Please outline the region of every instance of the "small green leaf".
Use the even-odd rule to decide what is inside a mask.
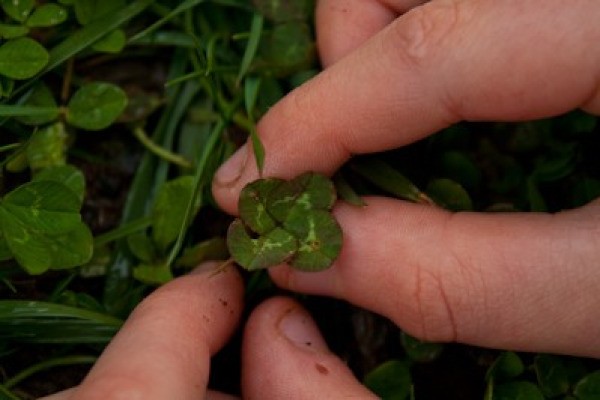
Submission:
[[[296,207],[295,212],[291,212],[284,223],[284,228],[298,239],[298,250],[291,260],[290,264],[295,268],[306,271],[319,271],[330,267],[340,253],[342,245],[342,231],[339,225],[330,213],[324,210],[303,210]]]
[[[61,166],[55,166],[44,169],[35,174],[32,181],[36,182],[41,181],[53,181],[61,184],[68,188],[78,197],[80,204],[83,202],[85,191],[85,178],[82,172],[72,165],[63,165]]]
[[[158,285],[163,284],[173,279],[173,275],[169,266],[163,263],[158,264],[142,264],[135,267],[133,271],[134,278],[142,282],[153,285]]]
[[[486,380],[488,381],[492,379],[496,382],[514,378],[522,374],[525,369],[524,365],[519,356],[513,352],[503,352],[495,360],[486,373]]]
[[[443,350],[443,344],[422,341],[402,332],[401,337],[401,343],[406,353],[411,360],[422,363],[431,362],[438,358]]]
[[[267,205],[269,212],[277,221],[282,222],[286,221],[290,213],[306,211],[313,209],[328,210],[332,208],[337,198],[334,185],[329,178],[323,175],[311,172],[308,172],[282,184],[268,194]]]
[[[0,74],[4,75],[12,79],[21,80],[30,78],[34,76],[44,68],[48,62],[49,56],[44,47],[34,40],[26,37],[11,40],[0,46]]]
[[[177,261],[177,265],[190,268],[195,267],[204,261],[213,260],[222,260],[228,258],[227,242],[221,237],[215,237],[198,243],[191,247],[184,250],[183,254]]]
[[[13,255],[10,249],[2,231],[0,229],[0,261],[5,261],[13,258]]]
[[[470,189],[478,186],[482,179],[482,173],[472,160],[464,152],[454,151],[447,151],[440,156],[440,170],[443,177],[452,179],[465,187]]]
[[[314,5],[312,1],[308,0],[280,1],[282,0],[254,0],[253,2],[256,8],[267,18],[276,22],[283,22],[295,20],[307,20],[311,13]]]
[[[129,248],[135,257],[137,257],[141,261],[145,263],[151,263],[157,259],[157,251],[151,239],[144,233],[136,233],[138,234],[131,235],[127,237],[127,243]]]
[[[69,102],[66,117],[67,121],[72,125],[87,130],[101,130],[107,128],[118,118],[125,108],[127,104],[127,97],[124,91],[117,86],[109,83],[103,83],[98,82],[88,84],[80,88],[73,96]]]
[[[297,241],[291,234],[280,228],[275,228],[268,233],[257,238],[251,238],[241,220],[237,219],[229,227],[227,235],[227,244],[232,257],[236,262],[246,269],[251,270],[255,270],[270,267],[284,262],[290,259],[297,250],[298,246]]]
[[[261,52],[272,66],[278,69],[281,74],[288,74],[307,67],[311,65],[315,56],[315,44],[309,27],[306,23],[300,22],[288,22],[276,25],[268,35],[265,32],[265,40],[261,40]]]
[[[240,216],[247,226],[253,231],[258,234],[268,233],[276,226],[276,222],[273,218],[267,211],[267,200],[271,192],[276,188],[284,183],[283,180],[275,178],[268,178],[266,179],[260,179],[250,183],[243,188],[240,194],[238,205]]]
[[[367,387],[383,400],[403,400],[408,398],[411,390],[412,380],[408,366],[403,362],[399,360],[390,360],[380,365],[365,376],[364,383]]]
[[[566,394],[570,385],[568,375],[564,365],[560,357],[546,354],[539,354],[535,357],[534,364],[539,386],[546,397],[555,397],[562,394]]]
[[[167,250],[165,249],[176,240],[183,225],[185,223],[187,206],[190,198],[194,193],[194,177],[190,176],[183,176],[167,182],[161,188],[158,194],[153,209],[153,221],[152,236],[154,241],[161,251]]]
[[[25,21],[29,15],[35,4],[34,0],[0,0],[0,5],[6,14],[15,20],[21,22]]]
[[[600,370],[598,370],[589,374],[579,381],[575,387],[574,393],[578,400],[595,400],[600,399]]]
[[[67,18],[68,14],[66,9],[56,4],[48,3],[49,4],[44,4],[36,8],[32,15],[27,19],[26,24],[29,27],[33,28],[54,26],[63,23]]]
[[[29,33],[29,29],[25,26],[19,25],[14,25],[4,24],[0,23],[0,38],[7,39],[12,39],[24,36]]]
[[[43,83],[39,83],[34,88],[30,96],[24,104],[24,106],[37,107],[47,109],[49,112],[39,115],[34,115],[19,117],[18,120],[27,125],[35,125],[33,126],[42,125],[51,122],[58,118],[60,111],[53,95],[49,88]]]
[[[29,166],[34,172],[45,168],[64,165],[66,162],[66,146],[67,136],[63,122],[59,122],[43,127],[33,133],[27,145],[27,155]]]
[[[84,25],[101,18],[109,14],[125,7],[126,3],[124,0],[74,0],[73,3],[76,17],[80,24]]]
[[[511,382],[499,385],[494,388],[493,397],[494,400],[544,400],[544,396],[540,391],[537,386],[529,382],[521,381]]]
[[[473,205],[470,197],[466,190],[459,184],[449,179],[435,179],[428,184],[426,192],[436,203],[452,211],[468,211],[473,209]]]
[[[120,29],[116,29],[108,34],[98,41],[92,46],[92,49],[99,52],[114,54],[122,51],[126,44],[126,36],[124,31]]]

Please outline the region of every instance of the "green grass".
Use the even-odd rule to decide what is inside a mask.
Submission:
[[[222,254],[225,232],[231,219],[216,208],[210,189],[213,174],[244,140],[251,139],[260,170],[266,155],[255,130],[255,123],[281,96],[318,72],[312,22],[313,1],[301,0],[284,9],[275,0],[160,0],[110,0],[88,9],[93,2],[76,2],[78,7],[64,6],[68,18],[51,28],[31,28],[0,10],[0,22],[20,26],[21,35],[37,41],[37,56],[26,69],[13,72],[9,58],[0,71],[0,162],[4,170],[0,206],[3,210],[20,187],[35,187],[39,202],[51,209],[63,206],[55,197],[77,199],[84,194],[79,182],[85,175],[88,194],[80,204],[74,200],[59,236],[66,240],[75,232],[91,231],[93,239],[69,242],[79,260],[66,259],[66,253],[49,253],[55,231],[32,236],[29,255],[5,237],[12,226],[6,212],[0,213],[0,342],[0,398],[34,398],[43,394],[36,383],[52,381],[49,374],[72,371],[72,366],[92,363],[132,309],[158,285],[181,274],[210,255]],[[516,124],[498,123],[461,123],[420,142],[395,151],[355,158],[334,176],[339,196],[358,205],[362,195],[380,194],[458,210],[556,211],[581,206],[600,195],[599,129],[598,119],[578,111],[554,119]],[[404,334],[385,320],[335,300],[297,296],[314,313],[327,338],[358,376],[387,398],[420,398],[420,393],[464,394],[468,398],[509,398],[520,393],[557,399],[569,395],[582,399],[597,384],[600,365],[592,360],[544,355],[517,354],[463,346],[422,343]],[[245,274],[249,307],[276,291],[264,271]],[[216,356],[214,375],[228,376],[227,381],[213,377],[213,385],[228,392],[238,389],[238,366]],[[26,224],[38,231],[54,224],[40,219],[36,201],[25,206]],[[366,326],[385,334],[386,347],[360,336]],[[161,205],[171,196],[181,204],[174,210]],[[41,266],[42,254],[51,254],[56,262]],[[22,63],[21,55],[9,47],[4,53]],[[359,327],[348,322],[362,318],[371,322]],[[223,352],[231,354],[239,350],[234,343]],[[371,352],[359,353],[355,340]],[[10,46],[32,46],[30,39]],[[41,3],[19,12],[32,13]],[[94,120],[89,110],[102,110]]]

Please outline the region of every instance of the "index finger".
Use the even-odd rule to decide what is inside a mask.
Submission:
[[[258,130],[266,151],[263,175],[289,178],[308,170],[331,174],[352,155],[380,151],[411,143],[460,120],[520,120],[546,117],[584,106],[593,111],[599,111],[600,51],[589,51],[600,42],[600,26],[596,22],[600,15],[600,5],[593,1],[578,2],[567,7],[557,0],[543,2],[435,0],[411,10],[397,19],[357,49],[281,100],[260,121]],[[222,208],[229,212],[236,213],[238,193],[244,185],[259,177],[250,146],[246,146],[220,169],[215,178],[213,193]]]
[[[160,288],[137,307],[82,383],[69,398],[74,399],[100,399],[117,398],[140,399],[181,399],[204,398],[208,381],[210,356],[223,346],[230,336],[238,322],[242,309],[242,280],[234,269],[229,269],[222,273],[211,277],[211,271],[189,275],[178,279]]]

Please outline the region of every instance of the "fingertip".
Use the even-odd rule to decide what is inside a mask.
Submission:
[[[372,394],[357,381],[344,363],[330,352],[315,323],[306,310],[293,300],[287,298],[279,297],[270,299],[254,310],[246,326],[242,352],[242,387],[244,398],[254,399],[271,398],[371,398]]]
[[[213,273],[219,262],[210,262],[200,266],[190,274],[176,279],[156,290],[138,306],[104,352],[90,373],[75,392],[72,398],[110,398],[114,396],[151,399],[174,398],[195,398],[204,394],[208,380],[210,356],[220,349],[232,334],[239,321],[243,305],[243,283],[235,268],[228,268],[218,274]]]

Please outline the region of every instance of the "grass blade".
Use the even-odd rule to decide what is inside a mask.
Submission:
[[[402,174],[385,162],[375,158],[357,160],[351,164],[351,168],[370,182],[381,189],[403,199],[410,200],[419,203],[433,204],[426,194],[420,190]]]
[[[33,106],[11,105],[0,105],[0,117],[36,117],[52,115],[57,114],[59,110],[57,107],[41,107]]]
[[[66,366],[88,364],[93,364],[98,358],[94,356],[68,356],[64,357],[56,358],[44,361],[31,366],[20,372],[11,378],[6,380],[3,386],[8,389],[12,388],[31,376],[42,371],[60,366]]]
[[[261,14],[255,13],[252,18],[250,33],[246,47],[240,66],[240,68],[237,79],[238,84],[239,84],[250,68],[251,64],[255,57],[258,47],[259,46],[263,28],[264,18]]]
[[[155,1],[153,0],[138,0],[132,2],[122,9],[91,23],[72,35],[50,50],[50,56],[48,64],[42,72],[42,74],[51,70],[88,47],[100,39],[108,33],[119,27],[140,13]]]
[[[132,43],[155,31],[172,19],[178,15],[198,5],[207,0],[186,0],[174,9],[168,14],[142,31],[138,33],[129,39],[129,43]]]
[[[31,301],[5,300],[0,302],[0,340],[9,340],[17,342],[42,343],[106,343],[113,337],[122,324],[121,320],[109,315],[89,310],[55,303]]]

